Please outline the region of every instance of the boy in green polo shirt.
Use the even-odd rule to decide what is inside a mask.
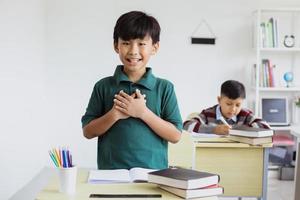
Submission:
[[[160,26],[155,18],[139,11],[133,11],[123,14],[117,21],[114,30],[114,49],[118,54],[123,65],[117,66],[114,75],[102,79],[95,84],[85,115],[82,118],[82,124],[84,136],[89,139],[98,137],[98,156],[97,160],[99,169],[114,169],[138,167],[158,169],[168,168],[167,151],[167,146],[168,142],[176,143],[180,139],[182,127],[182,121],[178,106],[173,84],[167,80],[155,77],[152,73],[152,69],[146,66],[151,56],[158,52],[159,44]]]

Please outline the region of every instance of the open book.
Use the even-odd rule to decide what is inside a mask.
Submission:
[[[225,135],[221,135],[210,133],[199,133],[191,132],[192,138],[193,136],[193,141],[196,142],[200,143],[203,142],[224,143],[228,143],[235,142],[231,140]]]
[[[210,133],[201,133],[191,132],[192,137],[194,142],[200,142],[198,143],[205,142],[211,142],[215,143],[224,142],[231,142],[233,141],[229,139],[225,136],[227,135],[221,135]]]
[[[157,171],[154,169],[150,169],[142,168],[134,167],[136,168],[132,168],[129,170],[125,169],[105,170],[90,170],[88,180],[89,183],[117,183],[136,182],[147,182],[148,180],[148,173],[150,172]]]

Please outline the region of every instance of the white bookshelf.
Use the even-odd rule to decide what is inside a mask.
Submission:
[[[250,96],[252,102],[254,102],[254,111],[257,116],[262,117],[261,110],[261,98],[287,98],[288,102],[288,113],[287,117],[291,126],[273,126],[274,134],[275,139],[277,135],[286,134],[290,135],[294,120],[294,112],[295,108],[293,99],[300,96],[300,8],[263,8],[256,10],[253,14],[254,18],[253,43],[255,58],[253,70],[252,93]],[[286,47],[283,42],[286,35],[293,35],[295,39],[295,45],[292,47]],[[292,72],[294,76],[292,84],[287,87],[282,76],[287,72]],[[278,146],[274,145],[274,149],[284,146],[287,154],[291,147],[283,143],[279,144],[277,140]]]
[[[289,88],[283,87],[260,87],[256,89],[260,90],[258,91],[261,92],[300,92],[300,87],[287,87]]]
[[[292,127],[290,126],[277,126],[279,127],[272,126],[272,129],[275,131],[291,131],[292,129]]]
[[[253,44],[255,52],[255,66],[253,73],[254,81],[252,81],[252,88],[251,101],[254,101],[254,105],[253,109],[256,115],[261,117],[260,108],[260,99],[263,97],[288,97],[290,101],[288,102],[292,103],[291,99],[297,96],[300,96],[300,8],[262,8],[253,12],[254,25],[253,36]],[[262,59],[268,59],[272,65],[275,65],[274,70],[276,73],[273,77],[276,84],[272,87],[262,86]],[[271,18],[276,21],[276,35],[273,31],[273,38],[275,34],[278,42],[273,42],[273,46],[268,42],[264,41],[266,35],[269,36],[269,32],[265,35],[261,27],[262,23],[266,25]],[[286,72],[292,72],[294,76],[293,85],[290,87],[286,87],[283,78],[283,74]],[[292,47],[286,47],[283,45],[284,35],[295,35],[295,45]],[[291,104],[288,108],[292,109]],[[291,109],[289,113],[293,113]]]
[[[291,52],[300,53],[300,48],[296,47],[292,48],[288,48],[284,47],[286,48],[280,47],[282,48],[275,47],[277,48],[273,47],[275,48],[259,48],[258,50],[262,52],[284,52],[282,53],[286,52],[290,53]]]

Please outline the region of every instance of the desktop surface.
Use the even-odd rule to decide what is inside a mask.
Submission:
[[[156,184],[144,183],[128,183],[106,184],[91,184],[87,183],[88,174],[88,170],[84,169],[79,169],[77,178],[76,195],[71,197],[58,192],[58,176],[52,176],[49,181],[48,185],[42,190],[39,193],[36,197],[36,200],[65,200],[69,199],[76,200],[92,200],[88,197],[92,194],[151,194],[160,194],[163,196],[160,198],[155,197],[146,199],[181,199],[181,198],[174,195],[158,188]],[[206,197],[204,198],[197,198],[200,200],[218,200],[218,197]],[[100,198],[103,199],[113,199],[111,198]],[[146,198],[133,198],[136,199],[144,199]],[[119,198],[112,198],[115,199],[121,199]]]

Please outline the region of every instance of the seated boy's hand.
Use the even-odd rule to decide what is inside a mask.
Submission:
[[[227,135],[229,133],[229,129],[231,129],[231,127],[227,125],[223,124],[219,125],[218,125],[213,129],[213,133],[216,134],[223,135]]]
[[[141,118],[146,111],[147,110],[145,96],[141,94],[139,90],[135,90],[137,91],[131,95],[126,94],[125,92],[121,90],[118,95],[115,95],[115,97],[114,101],[116,105],[116,109],[123,113],[132,117],[139,118]]]

